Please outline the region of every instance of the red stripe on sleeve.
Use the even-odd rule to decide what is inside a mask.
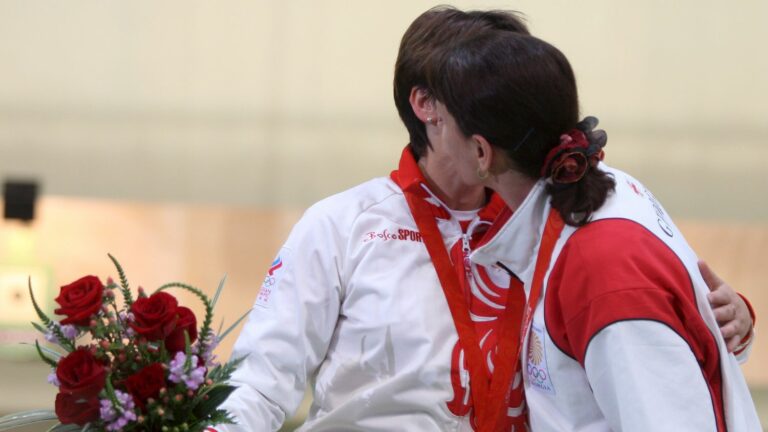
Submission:
[[[589,342],[600,331],[613,323],[628,320],[652,320],[666,324],[688,343],[701,366],[711,392],[719,425],[723,424],[719,354],[715,340],[698,311],[691,279],[679,257],[662,241],[641,225],[625,219],[608,219],[591,223],[577,230],[567,242],[558,258],[548,282],[545,300],[545,316],[547,331],[559,349],[583,365]]]

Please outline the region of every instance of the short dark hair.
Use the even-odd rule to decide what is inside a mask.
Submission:
[[[484,30],[471,34],[453,46],[436,53],[432,62],[434,66],[428,73],[428,84],[434,95],[456,119],[457,125],[465,136],[481,135],[493,145],[503,150],[515,170],[538,180],[547,153],[558,144],[561,135],[577,127],[579,117],[578,98],[575,76],[567,59],[558,49],[546,42],[532,36],[505,32]],[[604,203],[608,193],[615,185],[612,178],[601,170],[589,168],[583,179],[570,185],[548,186],[552,204],[570,225],[581,225],[587,222],[592,213]]]
[[[409,99],[412,88],[420,87],[429,92],[427,77],[428,63],[434,51],[451,45],[465,34],[469,34],[481,28],[499,30],[525,34],[529,33],[526,25],[517,13],[509,11],[492,10],[488,11],[462,11],[450,6],[437,6],[423,13],[412,22],[402,37],[395,66],[394,81],[394,101],[401,119],[409,133],[410,146],[417,158],[423,156],[430,145],[424,124],[418,119],[412,109]]]

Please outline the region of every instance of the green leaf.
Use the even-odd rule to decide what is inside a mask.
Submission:
[[[109,373],[105,381],[105,391],[109,399],[112,403],[114,407],[123,407],[118,400],[112,383],[112,373]]]
[[[63,354],[53,350],[41,345],[37,345],[36,348],[51,356],[57,361],[63,356]],[[32,346],[32,344],[25,342],[21,342],[20,345],[25,345]]]
[[[238,320],[225,331],[216,337],[220,341],[221,341],[245,319],[251,311],[253,309],[250,309],[244,313]]]
[[[200,299],[204,303],[206,311],[205,318],[199,334],[199,346],[204,349],[209,339],[212,335],[211,330],[211,324],[213,316],[213,309],[210,301],[206,295],[202,291],[197,288],[187,284],[176,282],[172,282],[161,286],[155,291],[158,292],[171,288],[180,288],[188,291],[192,293]]]
[[[186,359],[183,367],[185,373],[189,372],[191,364],[192,355],[191,354],[191,344],[189,334],[187,330],[184,330],[183,335],[184,333],[185,347],[185,353]]]
[[[58,324],[46,315],[39,306],[34,296],[31,283],[31,276],[28,280],[28,287],[33,306],[38,316],[45,326],[48,329],[54,333],[58,339],[61,346],[70,352],[74,351],[75,347],[72,341],[71,341],[64,336]],[[33,323],[34,328],[39,328]]]
[[[133,304],[133,300],[128,281],[126,277],[125,273],[122,267],[116,259],[110,254],[107,255],[112,261],[115,266],[118,273],[120,279],[121,291],[123,295],[124,300],[128,308]]]
[[[47,330],[42,326],[34,322],[31,322],[31,325],[40,332],[44,335],[47,333]]]
[[[219,335],[221,334],[224,323],[224,319],[222,319],[216,333],[217,334],[217,337],[220,341],[220,338],[218,336]]]
[[[209,397],[197,405],[193,410],[194,415],[198,418],[206,418],[214,413],[218,408],[236,388],[235,386],[221,384],[210,387],[208,391],[203,393]]]
[[[221,280],[215,293],[212,301],[211,302],[211,307],[214,308],[222,291],[224,286],[227,279],[227,275],[225,274]]]
[[[50,410],[34,410],[32,411],[28,411],[16,413],[0,417],[0,431],[5,431],[40,422],[45,422],[57,420],[56,414]]]
[[[39,306],[34,296],[31,283],[31,276],[28,279],[28,287],[33,306],[37,314],[40,319],[46,326],[46,327],[50,327],[52,321],[42,310]]]
[[[221,409],[217,409],[212,412],[208,418],[191,425],[190,431],[199,432],[204,432],[207,427],[214,425],[231,424],[235,424],[235,419],[225,410]]]
[[[244,356],[236,359],[231,360],[225,364],[217,366],[209,372],[208,377],[215,382],[219,382],[228,380],[231,375],[239,366],[246,358],[248,356]]]
[[[54,368],[57,367],[57,362],[47,357],[43,352],[37,340],[35,340],[35,346],[39,355],[43,361],[50,365],[50,366]]]

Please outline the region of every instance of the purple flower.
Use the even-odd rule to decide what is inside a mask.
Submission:
[[[46,332],[44,336],[46,341],[50,342],[48,343],[58,344],[59,340],[52,330],[50,330]]]
[[[58,387],[61,385],[56,374],[56,370],[54,368],[51,373],[48,375],[47,380],[48,383]]]
[[[200,357],[207,367],[214,367],[218,365],[217,357],[214,353],[215,348],[219,345],[219,340],[211,329],[206,337],[207,342],[205,345],[197,344],[193,347],[192,352],[200,356]]]
[[[110,399],[100,399],[100,417],[106,424],[106,431],[121,431],[129,422],[136,421],[137,417],[135,411],[135,404],[131,395],[119,390],[115,390],[115,395],[119,405],[115,406]]]
[[[189,390],[197,390],[201,384],[205,381],[205,376],[206,370],[205,366],[198,366],[198,357],[195,355],[191,355],[190,360],[190,365],[189,370],[185,370],[185,365],[187,358],[184,352],[176,352],[174,359],[170,362],[169,369],[169,380],[175,383],[179,383],[183,382]]]
[[[107,422],[111,422],[117,417],[117,413],[113,406],[112,402],[108,399],[100,399],[100,417],[103,421]]]
[[[73,340],[77,337],[78,333],[79,333],[77,329],[74,325],[63,325],[63,326],[58,323],[52,324],[59,329],[65,338]],[[44,336],[46,340],[50,343],[57,344],[61,343],[58,337],[54,332],[53,327],[46,332]]]
[[[63,325],[62,327],[61,325],[61,330],[64,336],[69,339],[74,339],[78,336],[78,332],[77,328],[73,325]]]
[[[119,311],[119,316],[120,320],[126,323],[131,322],[135,319],[134,314],[130,312],[125,311],[121,311],[120,313]]]

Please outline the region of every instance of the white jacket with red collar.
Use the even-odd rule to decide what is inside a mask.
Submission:
[[[235,415],[240,426],[216,426],[219,431],[274,431],[298,408],[309,382],[314,381],[314,400],[309,417],[302,430],[321,431],[412,431],[416,432],[472,430],[469,421],[468,375],[460,362],[461,350],[456,347],[457,333],[434,268],[403,195],[403,189],[423,183],[423,177],[409,151],[405,151],[398,171],[390,178],[378,178],[324,200],[311,207],[293,229],[268,272],[253,309],[235,345],[232,357],[249,356],[233,376],[233,383],[239,387],[222,407]],[[443,239],[462,274],[466,260],[462,259],[463,227],[470,234],[465,237],[470,246],[476,242],[472,233],[485,230],[504,205],[496,196],[472,220],[461,223],[435,199],[431,199]],[[495,267],[484,269],[472,264],[473,290],[501,298],[510,283],[509,274]],[[496,318],[484,309],[493,309],[493,301],[483,298],[474,317],[489,336],[484,338],[484,352],[492,351],[492,326]]]
[[[617,187],[587,225],[580,228],[566,226],[555,245],[541,300],[535,308],[532,326],[523,346],[523,374],[532,430],[537,432],[564,431],[718,431],[749,432],[762,430],[736,357],[728,353],[706,297],[709,291],[698,270],[696,256],[652,194],[631,176],[601,164],[600,168],[614,175]],[[492,229],[499,231],[471,255],[472,260],[485,266],[500,261],[522,279],[529,293],[543,228],[550,210],[549,196],[540,180],[514,215],[507,211]]]

